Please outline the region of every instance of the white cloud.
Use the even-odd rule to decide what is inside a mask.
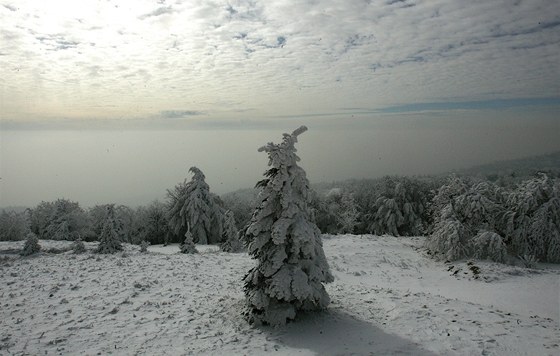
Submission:
[[[151,117],[159,112],[184,108],[222,118],[244,117],[250,107],[252,117],[330,112],[341,107],[360,107],[375,108],[412,102],[456,101],[502,98],[553,96],[560,94],[560,39],[560,2],[552,0],[497,1],[378,1],[336,0],[291,2],[249,1],[187,1],[183,2],[123,1],[60,1],[38,2],[29,0],[3,4],[0,8],[0,73],[4,98],[1,118],[20,119],[31,116],[99,118],[108,117]]]

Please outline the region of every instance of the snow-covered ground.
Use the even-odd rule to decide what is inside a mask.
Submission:
[[[148,254],[140,254],[137,246],[125,245],[125,252],[113,255],[46,253],[24,258],[14,254],[0,252],[0,355],[20,354],[149,355],[215,354],[256,355],[263,354],[292,355],[388,355],[395,354],[428,355],[554,355],[560,354],[560,271],[555,265],[541,265],[535,270],[483,262],[444,263],[430,260],[420,248],[423,238],[404,238],[344,235],[324,238],[325,251],[336,281],[326,286],[333,302],[326,312],[303,315],[295,322],[279,328],[249,326],[240,316],[243,304],[242,277],[254,263],[246,254],[223,253],[211,246],[198,247],[201,253],[197,255],[177,254],[178,246],[151,246]],[[69,247],[69,242],[40,241],[44,249]],[[23,242],[0,242],[0,251],[15,250],[22,247]],[[85,243],[89,250],[93,250],[96,243]]]

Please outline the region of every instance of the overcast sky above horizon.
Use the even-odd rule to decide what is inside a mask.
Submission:
[[[252,186],[265,168],[266,160],[255,148],[305,123],[311,130],[300,139],[302,163],[312,181],[370,177],[388,174],[427,174],[494,161],[560,150],[560,2],[555,0],[431,1],[398,0],[250,1],[169,1],[165,0],[65,1],[0,0],[0,206],[34,204],[38,201],[63,196],[83,202],[102,202],[117,196],[123,204],[164,196],[163,190],[186,176],[189,165],[199,165],[219,192]],[[144,183],[126,184],[141,175]],[[94,182],[106,182],[89,192]],[[157,170],[141,168],[153,165]]]

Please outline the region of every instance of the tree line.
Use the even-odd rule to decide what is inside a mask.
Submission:
[[[512,257],[545,262],[560,262],[560,177],[536,172],[532,177],[500,176],[399,177],[389,176],[378,179],[358,180],[317,185],[311,192],[310,204],[315,222],[323,234],[367,234],[401,236],[427,235],[426,247],[434,257],[449,260],[471,257],[484,258],[505,262]],[[108,207],[112,207],[120,241],[135,244],[145,241],[152,244],[184,243],[186,232],[190,231],[194,244],[226,244],[225,248],[242,249],[236,238],[249,222],[258,202],[258,189],[239,191],[219,196],[212,193],[200,168],[191,167],[192,179],[178,184],[168,191],[165,202],[156,201],[133,209],[123,205],[104,204],[84,209],[78,203],[65,199],[40,203],[35,207],[21,212],[3,211],[0,215],[0,240],[24,240],[29,232],[41,239],[98,241],[104,227]]]

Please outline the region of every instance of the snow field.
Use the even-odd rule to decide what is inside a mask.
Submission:
[[[336,281],[326,286],[332,302],[326,312],[303,315],[295,322],[282,327],[251,327],[240,316],[244,303],[241,278],[256,263],[246,255],[220,252],[213,246],[197,246],[201,253],[196,255],[178,254],[178,246],[150,246],[146,254],[139,253],[139,247],[124,244],[125,251],[114,255],[42,253],[26,258],[0,252],[0,355],[18,354],[153,355],[226,354],[249,355],[273,354],[284,355],[366,355],[371,354],[450,355],[555,355],[559,354],[560,322],[558,298],[560,271],[549,265],[541,265],[538,271],[486,262],[468,262],[441,263],[429,259],[420,248],[424,238],[404,238],[344,235],[324,238],[324,249]],[[40,240],[43,250],[67,247],[72,243]],[[0,251],[21,248],[23,242],[1,242]],[[93,251],[97,243],[85,243],[89,251]]]

